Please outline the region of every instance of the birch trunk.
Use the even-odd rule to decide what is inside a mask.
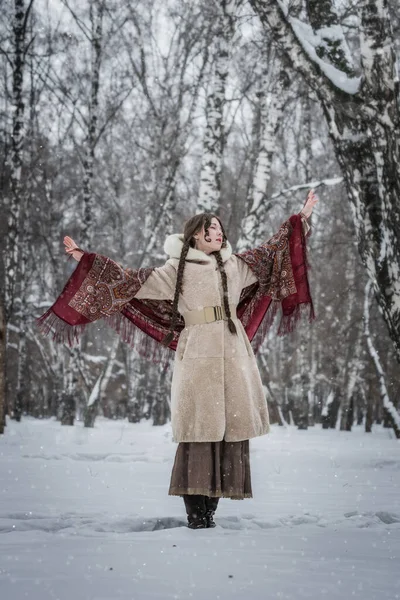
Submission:
[[[346,410],[342,412],[342,417],[340,429],[343,430],[351,431],[353,420],[349,415],[346,419],[346,413],[354,413],[351,408],[354,401],[356,391],[359,377],[360,377],[360,372],[363,367],[361,359],[362,349],[362,330],[360,329],[357,333],[356,341],[352,350],[352,355],[349,366],[346,390],[346,394],[344,399]]]
[[[163,369],[160,374],[158,379],[157,392],[155,400],[153,404],[151,414],[153,418],[153,425],[157,426],[160,425],[165,425],[168,421],[170,417],[170,403],[166,400],[165,395],[165,384],[167,379],[168,373],[167,365],[164,365]]]
[[[68,364],[65,368],[66,377],[65,378],[65,386],[61,396],[60,413],[61,413],[60,418],[62,425],[66,425],[73,426],[76,415],[76,402],[78,378],[78,351],[80,351],[80,347],[71,350],[68,359]]]
[[[6,329],[5,312],[3,303],[3,299],[0,294],[0,434],[4,433],[5,422],[6,406],[6,386],[5,375],[6,371],[5,367],[6,359]]]
[[[322,421],[322,429],[335,428],[338,415],[340,411],[342,396],[340,385],[337,384],[335,380],[339,374],[339,370],[336,366],[333,370],[333,377],[335,378],[332,387],[322,411],[321,415]]]
[[[284,420],[280,404],[273,391],[271,387],[270,382],[271,377],[270,372],[268,361],[266,355],[268,352],[267,350],[263,350],[259,356],[260,363],[262,368],[263,382],[269,394],[268,405],[269,415],[271,424],[276,423],[280,425],[284,425]]]
[[[393,428],[396,438],[400,438],[400,415],[390,398],[386,384],[386,380],[381,361],[374,345],[369,327],[369,298],[372,285],[369,281],[365,288],[364,315],[364,330],[368,348],[370,355],[374,362],[376,369],[379,381],[380,392],[381,400],[385,415],[387,417]]]
[[[307,333],[303,331],[301,335],[301,340],[297,352],[300,377],[298,392],[298,414],[297,423],[298,429],[305,430],[303,429],[308,429],[309,421],[309,412],[310,408],[309,399],[310,378],[308,373],[309,371],[309,363],[307,350],[308,346],[308,338]]]
[[[104,4],[103,0],[91,0],[90,5],[91,37],[91,85],[89,105],[89,118],[85,152],[85,157],[83,163],[84,172],[83,181],[83,203],[84,207],[82,241],[84,247],[90,248],[93,232],[93,217],[94,209],[93,186],[95,153],[95,149],[97,141],[98,129],[99,96],[100,78],[100,70],[102,55],[103,32],[102,30],[103,24]]]
[[[15,359],[17,366],[17,382],[12,384],[15,394],[9,404],[12,404],[12,417],[19,421],[21,417],[23,397],[23,381],[25,360],[26,302],[24,295],[24,282],[28,253],[21,251],[21,240],[26,250],[26,242],[21,234],[21,215],[24,211],[26,203],[26,196],[23,189],[22,172],[24,160],[25,120],[24,83],[27,24],[33,0],[25,7],[24,0],[15,0],[14,6],[12,56],[12,103],[13,109],[11,143],[10,188],[11,193],[8,205],[8,223],[4,261],[5,277],[5,301],[4,305],[7,328],[6,333],[7,340],[6,344],[7,352],[10,348],[11,320],[13,331],[17,332],[17,355]],[[1,375],[6,379],[6,370]],[[2,367],[6,369],[6,360]]]
[[[13,22],[13,44],[12,49],[13,53],[12,68],[12,108],[11,163],[10,167],[11,193],[8,209],[8,224],[5,257],[5,318],[8,323],[13,311],[15,296],[15,288],[19,266],[19,219],[21,207],[23,203],[22,176],[24,131],[24,121],[25,107],[23,93],[25,62],[25,42],[27,21],[32,4],[32,0],[27,9],[23,0],[15,0],[15,8]]]
[[[356,278],[355,267],[355,262],[350,250],[347,254],[347,259],[344,270],[344,277],[346,281],[349,292],[349,298],[347,303],[345,316],[343,318],[343,338],[347,340],[347,347],[346,358],[344,366],[345,370],[344,384],[345,388],[345,392],[342,397],[341,413],[340,430],[352,431],[351,407],[352,399],[358,372],[359,360],[359,356],[361,352],[361,329],[356,331],[356,343],[350,343],[352,339],[350,329],[351,329],[354,316],[354,308],[356,297],[356,293],[355,282]],[[357,324],[352,327],[356,328]],[[347,338],[345,336],[347,331]]]
[[[131,423],[139,423],[142,417],[146,400],[146,391],[148,380],[139,360],[131,353],[129,353],[127,358],[128,368],[127,366],[128,389],[127,414],[128,421]]]
[[[290,81],[275,51],[271,51],[268,56],[265,52],[261,63],[267,65],[263,70],[261,76],[261,88],[259,92],[260,100],[260,140],[247,200],[248,211],[241,224],[241,234],[237,244],[238,253],[261,242],[265,234],[265,218],[272,205],[271,202],[267,203],[267,187],[271,177],[271,167],[275,152],[276,137],[282,117],[284,104],[287,98],[287,94]]]
[[[361,26],[360,38],[363,74],[360,85],[337,66],[335,79],[330,79],[313,55],[306,54],[301,43],[296,23],[284,10],[278,1],[249,0],[269,33],[284,51],[294,69],[303,76],[318,98],[326,119],[338,162],[342,170],[348,193],[361,258],[373,285],[379,306],[395,348],[397,358],[400,362],[400,185],[399,104],[395,54],[386,0],[377,3],[373,0],[364,0],[358,3]]]
[[[222,163],[224,140],[223,115],[225,103],[226,88],[229,66],[231,44],[235,28],[236,12],[242,0],[223,0],[219,6],[216,28],[213,45],[213,75],[206,101],[206,127],[203,142],[203,152],[200,179],[200,184],[197,208],[197,213],[204,212],[219,212],[220,198]]]
[[[85,408],[84,419],[84,427],[94,427],[95,419],[98,413],[98,409],[99,405],[104,398],[106,390],[110,380],[114,366],[119,345],[120,338],[116,336],[114,339],[110,353],[106,364],[99,376],[91,392],[89,399]]]

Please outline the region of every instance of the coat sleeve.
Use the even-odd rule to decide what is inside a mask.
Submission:
[[[240,283],[240,289],[242,290],[247,287],[258,281],[258,279],[254,273],[250,268],[244,261],[237,257],[237,270],[238,276]]]
[[[149,276],[134,297],[137,299],[164,300],[173,300],[175,291],[176,279],[176,268],[168,261],[161,267],[156,267]]]

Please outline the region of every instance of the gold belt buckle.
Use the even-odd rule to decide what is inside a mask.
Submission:
[[[223,318],[222,311],[222,307],[220,306],[213,306],[214,310],[215,320],[222,320]]]
[[[214,308],[213,306],[209,307],[203,307],[204,315],[206,323],[210,323],[216,320],[215,317],[215,313]]]

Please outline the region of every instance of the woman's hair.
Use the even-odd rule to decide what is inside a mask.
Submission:
[[[195,248],[195,240],[194,235],[201,230],[204,224],[205,236],[206,240],[209,233],[208,231],[213,217],[219,221],[223,236],[221,248],[227,247],[227,238],[222,224],[218,216],[212,213],[201,213],[186,221],[184,228],[184,238],[177,271],[177,278],[172,309],[172,315],[169,333],[164,338],[162,342],[165,346],[169,346],[173,339],[173,333],[178,317],[178,304],[179,296],[182,292],[183,274],[185,266],[186,257],[190,247]],[[237,333],[236,327],[231,317],[228,295],[227,278],[223,262],[220,251],[214,251],[214,252],[221,275],[223,290],[223,300],[225,312],[228,318],[228,324],[229,330],[233,333]]]

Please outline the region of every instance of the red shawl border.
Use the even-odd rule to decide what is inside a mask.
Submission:
[[[120,335],[121,339],[142,356],[156,363],[163,363],[166,367],[173,358],[184,322],[181,315],[174,331],[174,339],[167,348],[160,343],[168,332],[172,309],[172,302],[168,300],[140,300],[133,298],[155,267],[142,268],[137,270],[125,269],[107,257],[93,253],[85,253],[55,302],[36,322],[40,332],[58,343],[64,343],[71,347],[75,346],[89,323],[102,319]],[[237,310],[238,317],[241,321],[252,344],[253,350],[257,352],[271,327],[280,305],[282,306],[282,315],[278,330],[278,336],[293,332],[303,312],[307,311],[310,324],[315,318],[307,274],[310,267],[307,256],[306,243],[300,215],[293,215],[280,229],[279,243],[285,242],[281,254],[285,257],[290,251],[289,271],[293,270],[292,285],[288,286],[286,280],[282,279],[286,290],[272,298],[265,293],[271,288],[271,264],[277,265],[272,250],[275,246],[269,242],[277,239],[279,234],[260,247],[236,255],[247,263],[259,280],[242,291]],[[282,264],[278,263],[278,276],[283,272]],[[286,241],[289,234],[289,249]],[[285,225],[286,235],[282,234]]]
[[[283,285],[295,293],[284,292],[283,297],[277,296],[273,298],[265,293],[271,289],[271,272],[269,268],[265,268],[265,260],[254,260],[254,254],[258,249],[252,249],[236,255],[247,263],[257,277],[259,281],[243,290],[237,309],[237,314],[243,325],[250,341],[254,352],[257,353],[274,321],[280,306],[282,306],[282,313],[277,333],[280,336],[293,332],[296,328],[303,315],[307,317],[310,324],[316,318],[313,305],[308,277],[308,272],[311,267],[308,259],[306,239],[312,234],[310,228],[305,236],[300,215],[292,215],[288,221],[282,225],[280,232],[287,224],[290,228],[289,245],[290,261],[292,272],[288,277],[294,286],[287,282]],[[272,241],[276,242],[275,237],[280,244],[279,233],[262,246],[267,252],[271,245]],[[280,252],[284,255],[287,248],[283,247]]]

